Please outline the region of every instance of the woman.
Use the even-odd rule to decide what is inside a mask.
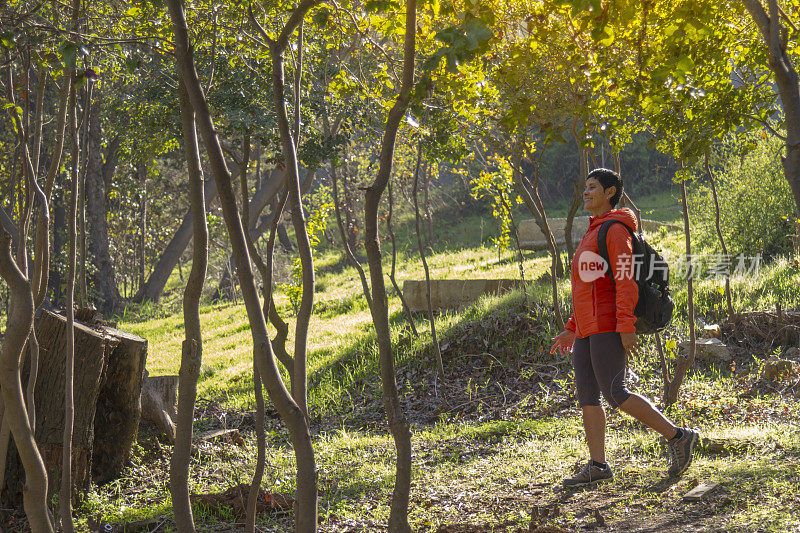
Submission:
[[[606,241],[613,280],[606,274],[604,262],[598,254],[598,232],[604,221],[620,221],[636,232],[637,220],[629,208],[614,209],[623,193],[623,185],[618,173],[602,168],[592,171],[587,177],[583,194],[584,209],[591,213],[589,228],[578,246],[572,262],[571,277],[573,312],[563,332],[556,336],[551,351],[572,352],[578,400],[581,409],[590,459],[577,475],[564,480],[564,486],[579,486],[613,478],[612,468],[605,461],[605,413],[600,403],[600,392],[612,407],[617,407],[659,433],[666,439],[671,462],[669,476],[679,476],[690,466],[693,451],[699,440],[699,432],[686,428],[678,428],[655,408],[649,400],[626,389],[625,382],[626,357],[628,353],[636,353],[637,343],[634,311],[638,297],[638,288],[630,271],[635,262],[630,234],[620,223],[609,225]]]

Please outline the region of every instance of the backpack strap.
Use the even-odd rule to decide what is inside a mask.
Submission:
[[[612,219],[608,221],[603,222],[598,232],[598,241],[597,243],[599,255],[604,259],[606,266],[606,273],[615,285],[615,280],[613,275],[607,244],[607,236],[610,226],[616,223],[620,224],[628,230],[632,240],[632,245],[635,245],[636,239],[635,232],[626,224],[619,220]]]

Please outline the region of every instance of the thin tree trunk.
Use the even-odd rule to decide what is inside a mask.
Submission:
[[[255,468],[248,495],[246,514],[245,529],[246,533],[255,533],[255,523],[260,486],[262,481],[265,468],[266,456],[265,400],[264,399],[260,375],[254,359],[253,364],[254,390],[256,405],[256,412],[255,429],[257,440],[257,459]]]
[[[248,495],[246,510],[245,531],[249,533],[255,533],[255,524],[260,487],[265,469],[266,453],[265,403],[259,370],[254,358],[253,365],[254,391],[256,403],[256,414],[257,460]],[[250,232],[246,233],[247,246],[251,257],[259,270],[262,278],[264,301],[264,316],[268,315],[272,299],[272,268],[274,253],[274,229],[277,225],[278,213],[273,209],[273,218],[276,223],[271,234],[271,243],[268,247],[268,259],[265,265],[256,248],[254,237]],[[244,146],[241,179],[242,201],[242,218],[244,227],[251,227],[250,220],[247,179],[246,174],[249,161],[249,135],[243,141]],[[292,360],[281,359],[285,367],[289,369],[290,375],[293,368]],[[281,210],[285,203],[280,202]],[[284,348],[283,354],[289,357]],[[257,171],[256,182],[259,179]],[[288,324],[286,329],[288,333]]]
[[[796,206],[797,217],[800,218],[800,86],[797,72],[788,51],[787,31],[780,21],[780,10],[777,0],[767,0],[768,14],[764,9],[761,0],[743,0],[743,3],[758,26],[767,49],[768,65],[773,72],[785,119],[784,123],[786,127],[785,150],[782,160],[785,177],[791,188]],[[800,232],[800,224],[796,229]]]
[[[48,199],[38,185],[26,138],[27,128],[16,113],[11,113],[17,133],[20,137],[19,157],[22,161],[22,173],[27,177],[26,186],[19,180],[20,191],[19,198],[25,200],[20,207],[20,226],[18,230],[17,254],[18,260],[14,261],[11,250],[11,236],[4,228],[0,230],[0,274],[7,283],[10,294],[10,311],[7,316],[5,334],[0,352],[0,391],[4,405],[0,447],[8,447],[7,427],[13,436],[26,473],[26,486],[23,492],[23,504],[32,531],[52,532],[52,525],[46,503],[47,487],[47,476],[42,459],[35,442],[30,421],[35,418],[27,412],[21,384],[20,371],[25,346],[32,332],[35,301],[38,291],[37,283],[41,283],[41,278],[30,281],[27,277],[27,224],[33,209],[33,198],[37,199],[40,205],[40,222],[46,225],[49,221]],[[13,81],[12,72],[9,66],[8,79],[9,101],[14,105]],[[36,243],[43,266],[47,251],[40,251],[43,241],[37,233]],[[6,459],[4,455],[0,460],[4,471]],[[33,271],[37,274],[36,265],[40,260],[36,258]]]
[[[46,294],[49,269],[49,243],[48,236],[50,216],[49,211],[49,197],[38,185],[39,156],[41,146],[42,112],[46,75],[42,75],[37,90],[34,141],[34,154],[32,159],[28,146],[28,130],[15,113],[12,117],[19,139],[19,151],[23,171],[27,179],[27,191],[26,196],[31,198],[30,206],[32,210],[34,197],[39,206],[34,242],[34,259],[31,282],[31,289],[35,307],[40,307]],[[35,430],[36,414],[34,401],[36,376],[38,372],[39,356],[39,345],[34,324],[27,339],[28,349],[23,352],[23,358],[29,350],[31,359],[27,389],[28,417],[31,428]],[[7,449],[9,437],[9,428],[6,424],[0,435],[0,448]],[[19,230],[16,236],[27,258],[25,239],[19,241]],[[57,142],[58,157],[60,161],[63,136]],[[65,111],[68,98],[62,98],[59,111]],[[3,453],[0,457],[0,466],[4,472],[6,457]],[[9,68],[8,79],[9,88],[13,85],[13,79]],[[16,229],[9,217],[5,226]],[[9,100],[14,104],[14,92],[9,90]],[[57,130],[57,135],[63,134],[63,130]],[[65,88],[71,84],[65,83]]]
[[[308,420],[307,393],[307,346],[308,330],[313,309],[315,277],[312,253],[303,210],[297,154],[299,138],[299,99],[296,99],[295,120],[295,136],[291,132],[285,104],[284,57],[285,43],[275,42],[270,44],[272,63],[273,96],[285,165],[288,171],[286,184],[291,210],[291,216],[298,248],[302,272],[302,294],[295,327],[294,371],[292,377],[292,396]],[[299,98],[301,72],[296,72],[295,96]],[[299,38],[302,43],[302,17],[298,23]],[[298,68],[301,68],[302,48],[298,51]]]
[[[633,210],[637,218],[637,222],[640,235],[643,233],[643,227],[641,213],[641,211],[634,203],[626,192],[623,191],[622,200],[627,206]],[[613,153],[613,158],[615,167],[615,171],[618,175],[618,176],[622,177],[620,156],[619,152]]]
[[[294,362],[292,356],[287,353],[286,345],[290,326],[283,320],[278,312],[274,302],[273,277],[274,248],[277,234],[280,227],[280,219],[288,198],[288,193],[284,192],[275,208],[275,215],[271,223],[270,232],[267,244],[267,262],[262,269],[259,264],[264,282],[264,306],[265,314],[276,331],[276,335],[272,340],[273,349],[277,358],[283,365],[291,379],[294,371]]]
[[[35,121],[32,144],[33,150],[32,165],[37,176],[40,169],[40,159],[42,142],[43,120],[43,108],[46,88],[49,77],[49,73],[43,68],[38,74],[38,81],[36,93],[35,111],[34,113]]]
[[[662,379],[666,380],[665,388],[666,392],[664,400],[665,408],[676,403],[680,387],[689,369],[694,363],[696,351],[696,334],[694,320],[693,284],[692,275],[693,265],[690,261],[687,265],[688,322],[690,337],[689,353],[684,356],[678,355],[675,362],[672,379],[666,373]],[[681,187],[683,212],[687,262],[691,260],[691,237],[685,181],[681,181]]]
[[[259,491],[265,467],[266,451],[265,403],[259,374],[255,359],[253,363],[254,391],[256,403],[256,415],[257,461],[250,487],[246,508],[245,532],[254,533]],[[250,156],[250,139],[249,134],[244,134],[242,142],[243,146],[242,167],[240,174],[240,185],[242,200],[242,223],[245,228],[250,228],[249,198],[249,187],[247,177],[247,172]],[[246,236],[247,245],[252,259],[258,264],[261,259],[258,255],[253,239],[248,232]],[[262,282],[267,283],[266,276],[262,270]],[[271,298],[271,287],[268,291]],[[265,303],[268,301],[265,295]],[[268,268],[271,268],[271,262]]]
[[[24,401],[19,367],[25,342],[32,328],[34,307],[30,284],[12,259],[10,234],[0,229],[0,274],[8,285],[11,295],[10,313],[7,318],[5,334],[0,352],[0,391],[4,404],[3,425],[8,424],[25,470],[25,489],[23,493],[23,504],[32,532],[36,533],[43,532],[49,533],[53,531],[46,502],[47,490],[47,477],[43,461],[33,436],[33,431],[30,426]]]
[[[430,198],[430,186],[431,174],[429,164],[426,162],[426,168],[424,184],[424,193],[425,215],[427,223],[428,236],[427,243],[428,246],[433,246],[433,228]]]
[[[80,307],[88,307],[88,293],[86,272],[87,268],[86,218],[86,197],[85,186],[88,167],[88,157],[90,130],[91,123],[90,117],[93,82],[88,78],[86,84],[83,117],[83,131],[82,138],[83,154],[81,159],[82,165],[79,175],[78,188],[78,251],[79,255],[78,262],[77,279],[79,291],[79,301]]]
[[[93,257],[96,270],[94,277],[94,285],[99,301],[99,308],[104,315],[110,315],[121,310],[124,304],[118,287],[114,262],[110,256],[107,217],[108,212],[107,191],[104,176],[104,166],[101,149],[101,118],[98,105],[91,110],[89,117],[88,146],[88,167],[86,175],[86,194],[87,232],[89,237],[88,248]],[[110,151],[114,149],[113,145],[106,151],[107,159],[115,157]]]
[[[392,246],[392,259],[391,270],[389,276],[391,282],[399,298],[409,325],[414,336],[417,337],[418,333],[414,321],[413,316],[401,289],[396,280],[396,246],[395,237],[392,226],[393,201],[392,186],[390,179],[387,184],[388,192],[388,203],[387,228]]]
[[[138,260],[138,287],[143,287],[146,279],[146,263],[147,253],[146,249],[147,231],[147,218],[148,214],[147,205],[147,181],[148,167],[142,162],[138,162],[136,166],[137,181],[139,185],[138,238],[137,248],[139,253]]]
[[[522,197],[529,210],[541,221],[543,232],[547,240],[551,256],[551,283],[553,307],[556,314],[558,328],[563,330],[564,322],[558,295],[558,284],[560,254],[558,250],[554,235],[550,229],[546,212],[538,191],[539,183],[539,162],[534,162],[534,181],[532,185],[525,175],[521,166],[523,145],[526,140],[523,133],[519,133],[513,156],[512,169],[512,179],[516,190]]]
[[[69,533],[74,531],[72,512],[72,441],[74,421],[74,393],[73,389],[75,356],[74,349],[74,315],[77,243],[77,212],[79,201],[79,141],[76,111],[73,109],[71,126],[72,140],[70,198],[70,207],[68,213],[68,256],[67,260],[68,270],[66,303],[65,307],[66,325],[65,381],[64,398],[64,423],[62,453],[62,473],[59,497],[59,508],[62,528]]]
[[[350,263],[358,274],[362,286],[362,290],[369,305],[371,308],[371,297],[369,291],[369,286],[364,271],[356,257],[352,248],[341,214],[337,171],[334,159],[331,159],[330,165],[331,169],[331,179],[335,213],[337,224],[345,253]]]
[[[721,245],[726,266],[725,273],[725,292],[728,315],[729,318],[732,318],[734,314],[730,284],[730,272],[729,263],[730,259],[728,253],[727,247],[721,230],[720,219],[720,212],[717,192],[716,190],[714,177],[708,162],[708,156],[706,153],[704,163],[705,169],[710,183],[715,207],[715,224],[718,237]]]
[[[574,137],[579,149],[579,174],[573,185],[573,193],[572,202],[568,211],[565,223],[565,239],[568,265],[571,265],[572,259],[575,249],[572,238],[572,230],[574,218],[581,204],[582,192],[588,172],[587,152],[581,145],[578,139],[577,135]]]
[[[176,438],[170,465],[170,490],[177,529],[181,533],[191,533],[195,531],[188,484],[194,409],[197,392],[197,383],[202,362],[202,337],[199,312],[199,305],[207,269],[208,245],[203,179],[195,125],[195,115],[183,83],[179,83],[178,92],[186,159],[189,179],[193,232],[193,258],[188,280],[184,292],[184,311],[185,339],[183,343],[179,382],[178,408],[176,420]]]
[[[433,311],[431,299],[431,286],[430,273],[425,254],[420,227],[420,214],[418,202],[418,185],[422,154],[422,142],[420,141],[418,145],[416,162],[413,176],[412,195],[415,213],[415,227],[418,249],[425,273],[426,287],[426,299],[429,321],[431,329],[432,343],[435,349],[436,363],[440,381],[445,383],[445,377],[441,352],[436,331],[435,318]]]
[[[244,230],[241,223],[231,185],[231,179],[194,65],[193,51],[189,42],[185,16],[180,0],[167,0],[175,36],[175,49],[179,67],[179,75],[187,89],[193,107],[197,116],[197,122],[217,184],[224,217],[236,261],[244,301],[253,337],[254,355],[258,365],[259,373],[274,405],[288,427],[297,462],[297,486],[295,514],[295,531],[299,533],[315,532],[317,524],[317,476],[314,454],[308,426],[305,415],[286,389],[279,373],[268,336],[265,318],[261,309],[252,272]],[[285,44],[288,36],[316,0],[306,0],[293,11],[278,39]]]
[[[379,169],[374,182],[365,192],[365,248],[369,265],[373,304],[371,312],[376,331],[385,410],[397,453],[396,473],[389,518],[389,531],[393,533],[412,531],[408,522],[408,512],[412,464],[410,429],[398,396],[388,317],[388,309],[382,263],[382,256],[378,234],[378,213],[381,197],[390,178],[397,131],[409,102],[414,81],[414,71],[417,0],[406,0],[405,7],[406,11],[402,84],[398,96],[388,114],[379,157]]]
[[[518,230],[514,220],[512,210],[501,191],[500,196],[500,200],[509,214],[509,218],[511,226],[511,230],[514,236],[518,260],[518,266],[523,289],[524,302],[524,306],[528,308],[528,298],[527,287],[525,279],[524,258],[519,238]]]
[[[66,213],[64,203],[65,200],[59,191],[52,199],[53,209],[53,229],[54,235],[52,241],[52,253],[56,260],[50,266],[52,269],[48,276],[48,283],[52,296],[52,304],[59,308],[62,304],[63,296],[61,288],[62,286],[62,273],[58,266],[60,264],[58,260],[64,248],[64,241],[62,233],[60,229],[66,227]]]

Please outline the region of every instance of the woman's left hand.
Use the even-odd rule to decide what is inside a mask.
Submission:
[[[638,350],[639,346],[638,342],[638,338],[635,332],[629,333],[620,333],[621,342],[627,354],[638,356]]]

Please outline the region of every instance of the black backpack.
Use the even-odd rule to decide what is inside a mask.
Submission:
[[[641,257],[642,261],[637,261],[634,270],[634,278],[638,286],[639,297],[634,312],[637,319],[635,325],[638,334],[649,334],[659,332],[667,326],[671,320],[676,305],[669,294],[669,271],[668,264],[658,252],[640,235],[635,232],[626,224],[618,220],[611,220],[603,223],[598,233],[598,253],[606,261],[606,273],[615,282],[611,267],[606,238],[611,224],[620,223],[626,228],[631,236],[634,257]]]

